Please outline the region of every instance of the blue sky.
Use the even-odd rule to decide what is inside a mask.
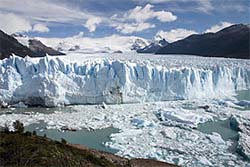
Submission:
[[[194,33],[215,32],[225,27],[235,23],[242,23],[249,24],[250,20],[250,1],[248,0],[38,0],[0,0],[0,17],[1,19],[0,28],[9,33],[20,32],[31,36],[50,37],[68,37],[73,36],[83,31],[85,37],[91,37],[95,38],[113,35],[138,36],[149,39],[153,38],[160,35],[166,37],[170,42]]]

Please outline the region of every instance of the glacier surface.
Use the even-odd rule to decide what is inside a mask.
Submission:
[[[0,100],[1,104],[8,104],[12,105],[21,102],[27,105],[37,105],[53,107],[56,106],[76,104],[99,104],[103,102],[108,104],[159,101],[224,97],[232,95],[239,90],[250,89],[250,61],[246,60],[222,59],[213,59],[190,56],[174,57],[176,56],[134,55],[127,56],[123,55],[92,55],[82,56],[75,54],[62,57],[51,57],[47,56],[43,58],[22,58],[15,56],[0,61]]]

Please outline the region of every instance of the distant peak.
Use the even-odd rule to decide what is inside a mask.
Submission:
[[[20,33],[14,33],[10,35],[13,37],[26,37],[28,36]]]
[[[159,34],[154,37],[154,41],[159,41],[165,39],[160,35]]]

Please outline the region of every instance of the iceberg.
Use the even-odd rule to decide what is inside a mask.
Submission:
[[[80,61],[81,57],[74,62],[69,60],[70,55],[63,58],[47,56],[43,58],[22,58],[15,56],[0,61],[0,103],[7,103],[11,105],[21,102],[27,105],[34,106],[38,105],[51,107],[64,105],[81,104],[102,104],[103,102],[107,104],[128,103],[145,102],[175,100],[186,99],[212,98],[221,96],[224,97],[234,94],[237,90],[250,89],[250,74],[249,61],[231,60],[230,63],[223,59],[217,64],[207,63],[208,65],[200,67],[199,62],[206,63],[207,59],[200,59],[193,64],[196,61],[189,61],[190,65],[181,65],[181,61],[177,59],[168,59],[168,57],[156,57],[154,61],[141,58],[134,59],[118,58],[96,57],[91,59],[85,58]]]

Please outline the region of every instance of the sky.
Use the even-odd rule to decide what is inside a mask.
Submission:
[[[192,34],[198,33],[215,32],[233,24],[239,23],[250,24],[250,0],[0,0],[0,29],[8,33],[21,33],[35,37],[59,37],[61,38],[73,36],[80,34],[85,37],[96,38],[105,37],[113,35],[128,36],[137,36],[148,39],[156,39],[163,36],[167,41],[172,42],[186,37]]]

